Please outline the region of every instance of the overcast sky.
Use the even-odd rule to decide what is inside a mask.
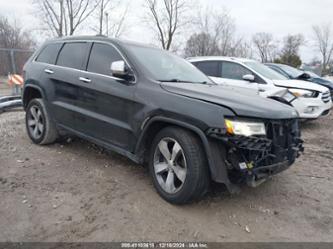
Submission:
[[[301,50],[301,56],[304,61],[310,61],[316,54],[312,41],[312,26],[317,24],[328,23],[332,21],[333,11],[333,0],[261,0],[196,0],[202,4],[208,5],[212,8],[227,8],[230,12],[231,16],[235,19],[238,34],[243,36],[249,39],[255,32],[271,32],[278,40],[287,34],[303,33],[308,43]],[[0,0],[0,14],[10,17],[18,19],[23,27],[31,30],[35,28],[39,21],[33,15],[34,11],[31,5],[32,0]],[[144,24],[137,25],[138,21],[136,17],[142,14],[141,6],[143,0],[128,0],[130,7],[130,13],[129,11],[130,21],[129,26],[131,27],[124,38],[143,42],[148,42],[151,38],[150,31],[144,28]]]

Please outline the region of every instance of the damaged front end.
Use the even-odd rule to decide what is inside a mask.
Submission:
[[[280,172],[290,167],[304,150],[297,119],[289,120],[265,120],[263,123],[264,135],[250,135],[230,134],[231,132],[227,130],[223,132],[222,130],[212,129],[208,129],[208,135],[220,142],[223,146],[221,146],[224,160],[223,164],[227,167],[228,178],[232,184],[246,183],[250,186],[254,187],[259,185],[271,176]]]

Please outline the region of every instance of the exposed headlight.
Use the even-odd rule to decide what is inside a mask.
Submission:
[[[286,100],[286,101],[290,103],[292,101],[297,98],[296,95],[288,90],[287,90],[284,95],[281,96],[282,98]]]
[[[291,92],[297,97],[301,97],[308,98],[314,97],[316,94],[316,92],[314,91],[299,89],[287,89]]]
[[[266,132],[264,123],[260,122],[243,121],[235,120],[225,119],[225,124],[227,129],[227,133],[231,135],[241,135],[245,136],[262,135],[266,135]]]

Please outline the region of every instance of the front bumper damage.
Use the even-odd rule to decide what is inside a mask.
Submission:
[[[241,136],[232,136],[219,132],[215,129],[208,130],[208,135],[215,140],[215,143],[220,143],[219,150],[223,155],[221,157],[223,166],[227,168],[228,180],[233,184],[247,183],[247,185],[254,187],[259,185],[271,176],[279,173],[285,170],[291,166],[304,150],[303,146],[303,142],[301,138],[297,120],[273,120],[275,121],[265,120],[266,132],[266,136],[253,136],[249,137]]]

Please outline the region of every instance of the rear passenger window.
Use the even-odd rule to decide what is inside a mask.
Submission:
[[[218,73],[219,67],[219,63],[215,61],[204,61],[206,62],[201,62],[195,63],[195,66],[205,74],[208,76],[217,77],[219,77],[219,71]]]
[[[85,59],[88,45],[88,43],[79,42],[76,42],[72,43],[66,43],[60,52],[57,62],[57,65],[76,69],[82,69],[83,63]]]
[[[124,60],[115,48],[111,46],[106,44],[94,43],[91,52],[88,64],[88,66],[87,70],[90,72],[106,75],[112,75],[111,72],[111,63],[115,61]]]
[[[61,43],[58,43],[54,44],[50,44],[45,47],[38,56],[36,60],[37,62],[41,62],[51,64],[55,64],[57,56],[62,45]]]

